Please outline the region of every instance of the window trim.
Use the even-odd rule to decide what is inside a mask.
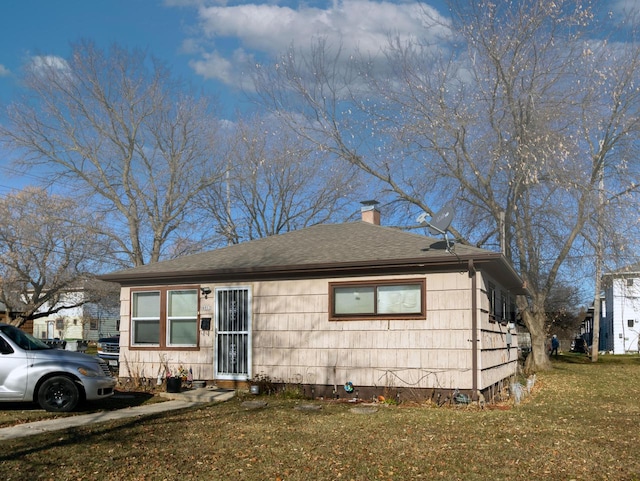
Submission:
[[[488,314],[489,322],[493,323],[497,322],[497,318],[496,311],[497,308],[496,303],[496,286],[493,282],[489,281],[487,284],[487,290],[486,292],[489,303]]]
[[[328,288],[329,302],[329,321],[336,321],[367,320],[426,320],[426,278],[422,277],[420,278],[398,279],[371,280],[336,282],[329,282]],[[418,285],[420,288],[421,309],[419,313],[377,313],[377,304],[378,298],[377,291],[379,287],[396,286],[402,285]],[[370,287],[374,288],[374,308],[375,312],[370,314],[335,314],[335,293],[336,288],[352,287]]]
[[[198,314],[199,310],[199,290],[191,288],[181,288],[179,289],[171,289],[167,290],[166,301],[167,310],[166,321],[166,337],[165,342],[167,347],[194,347],[198,345],[198,334],[199,318]],[[169,316],[169,306],[170,298],[169,293],[182,292],[186,291],[195,291],[196,301],[196,309],[195,316]],[[178,324],[181,321],[187,321],[195,323],[196,331],[195,344],[170,343],[171,332],[170,325],[174,323]]]
[[[136,288],[132,288],[130,292],[129,323],[129,350],[146,351],[196,351],[200,349],[200,319],[201,315],[200,308],[200,285],[171,285],[169,286],[153,286]],[[170,345],[168,342],[168,330],[169,326],[167,317],[168,313],[168,292],[178,290],[195,290],[197,299],[196,324],[196,345]],[[134,294],[142,292],[160,292],[159,344],[135,344],[133,337],[134,336],[133,301]]]
[[[130,313],[130,346],[135,347],[156,348],[161,346],[162,332],[163,302],[162,303],[163,295],[161,289],[136,289],[134,292],[133,288],[131,292]],[[160,303],[158,316],[136,316],[134,320],[134,298],[136,293],[158,294],[158,299]],[[134,340],[135,338],[135,331],[134,324],[139,321],[144,322],[154,322],[157,320],[158,325],[159,337],[158,343],[152,343],[136,344]]]
[[[500,292],[500,303],[499,308],[498,317],[502,323],[506,323],[508,314],[508,297],[505,291],[501,289]]]

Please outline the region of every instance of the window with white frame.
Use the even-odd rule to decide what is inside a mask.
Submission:
[[[167,298],[168,305],[167,308],[167,345],[194,346],[197,344],[197,321],[198,291],[194,289],[168,291]]]
[[[131,347],[196,347],[198,343],[198,287],[189,288],[163,288],[152,290],[136,290],[132,292],[131,303]]]
[[[132,345],[160,345],[160,291],[148,291],[144,292],[132,292],[131,322],[132,338]]]

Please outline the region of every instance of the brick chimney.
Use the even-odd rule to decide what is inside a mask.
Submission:
[[[380,202],[374,200],[361,201],[362,206],[361,211],[362,221],[376,225],[380,225],[380,210],[376,207]]]

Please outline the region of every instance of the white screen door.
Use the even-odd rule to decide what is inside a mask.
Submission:
[[[250,377],[251,347],[250,337],[251,321],[251,301],[249,288],[244,287],[240,288],[216,288],[216,379],[246,380]]]

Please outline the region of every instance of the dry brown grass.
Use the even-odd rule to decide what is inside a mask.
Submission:
[[[104,479],[117,480],[205,480],[228,479],[251,480],[387,480],[433,479],[444,480],[640,480],[640,457],[638,453],[640,422],[640,357],[603,358],[595,365],[575,356],[561,356],[553,371],[539,374],[534,392],[519,405],[507,409],[439,408],[432,405],[412,406],[380,406],[375,414],[356,414],[349,404],[323,403],[320,411],[302,411],[294,408],[305,401],[268,397],[266,409],[244,409],[241,399],[142,420],[129,420],[109,423],[54,434],[1,443],[0,469],[5,480],[45,479],[66,480]]]

